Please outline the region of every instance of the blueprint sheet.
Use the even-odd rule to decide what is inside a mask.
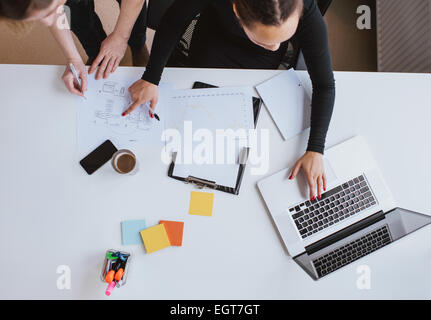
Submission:
[[[154,118],[150,118],[148,111],[144,106],[141,106],[127,116],[123,117],[120,115],[131,105],[131,100],[128,88],[137,80],[134,78],[126,78],[114,75],[111,75],[109,79],[96,80],[92,77],[89,78],[88,89],[86,95],[87,99],[78,98],[77,107],[77,146],[78,152],[85,154],[89,153],[106,140],[111,140],[118,149],[127,148],[133,149],[139,146],[150,145],[163,146],[164,144],[161,139],[162,132],[164,127],[164,98],[173,86],[166,84],[159,85],[159,100],[155,111],[159,116],[162,121],[158,121]]]

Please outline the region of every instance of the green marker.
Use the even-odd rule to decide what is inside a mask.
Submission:
[[[113,260],[118,259],[118,256],[117,258],[116,253],[108,252],[107,251],[106,258],[109,260]]]

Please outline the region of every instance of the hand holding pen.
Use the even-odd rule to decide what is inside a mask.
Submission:
[[[160,121],[160,118],[157,113],[156,114],[152,108],[151,109],[150,103],[146,103],[141,106],[147,111],[148,111],[149,115],[151,118],[155,118],[158,121]],[[128,114],[125,110],[122,115],[123,117],[127,115]]]
[[[131,97],[132,103],[128,108],[123,114],[123,116],[130,114],[134,110],[144,104],[148,102],[150,103],[150,108],[154,111],[158,102],[158,86],[146,81],[141,79],[141,80],[136,81],[133,85],[129,87],[129,92]]]
[[[159,117],[150,106],[150,103],[147,103],[142,106],[148,111],[151,118],[155,118],[158,121],[160,121],[160,118]]]
[[[70,93],[78,95],[85,98],[84,92],[87,91],[87,69],[82,61],[77,60],[75,61],[70,61],[62,77],[62,79]]]

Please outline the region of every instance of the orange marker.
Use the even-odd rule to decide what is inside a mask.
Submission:
[[[105,282],[110,284],[114,279],[115,272],[114,270],[110,270],[106,275],[105,278]]]
[[[115,281],[119,282],[122,278],[124,274],[124,270],[125,269],[121,268],[115,273]]]

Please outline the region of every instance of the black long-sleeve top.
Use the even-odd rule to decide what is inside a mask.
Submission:
[[[326,136],[332,115],[335,97],[335,85],[328,43],[327,29],[315,0],[304,0],[303,13],[296,32],[290,40],[295,47],[301,48],[312,83],[313,90],[312,99],[311,127],[307,150],[318,152],[323,154],[325,145]],[[233,12],[232,0],[176,0],[164,16],[155,35],[148,65],[142,79],[152,83],[158,85],[164,68],[170,56],[185,30],[193,19],[201,12],[210,10],[219,22],[216,27],[218,32],[225,35],[230,39],[234,38],[242,45],[250,46],[250,50],[256,50],[256,46],[246,35]],[[281,48],[287,48],[287,41],[281,44]]]

